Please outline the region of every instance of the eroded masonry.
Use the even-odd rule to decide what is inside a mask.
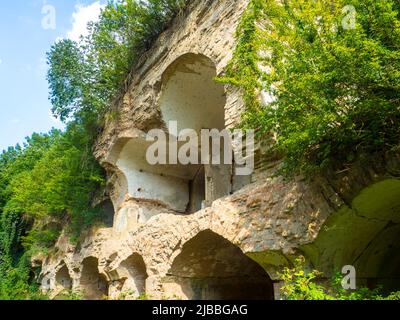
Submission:
[[[109,200],[103,203],[109,217],[102,229],[93,229],[77,247],[62,236],[56,246],[57,252],[43,259],[38,258],[33,262],[43,268],[40,277],[41,288],[55,298],[65,290],[81,290],[87,299],[119,298],[136,299],[144,295],[153,298],[208,299],[279,299],[280,279],[278,273],[291,264],[293,257],[302,254],[311,267],[321,270],[328,277],[346,265],[356,266],[358,280],[370,286],[383,284],[389,289],[397,289],[400,284],[400,163],[398,155],[387,155],[372,160],[368,167],[357,166],[319,178],[311,184],[301,179],[289,182],[272,175],[280,160],[263,157],[263,144],[258,145],[256,153],[256,170],[252,176],[235,176],[235,165],[150,165],[146,160],[146,151],[149,145],[145,137],[149,130],[159,128],[166,130],[168,121],[178,121],[179,129],[232,128],[237,124],[244,109],[241,93],[233,88],[216,83],[213,78],[222,74],[235,49],[235,31],[249,0],[194,1],[185,14],[178,16],[170,28],[164,32],[130,75],[124,95],[114,104],[112,112],[118,116],[109,118],[95,149],[95,155],[107,171]]]

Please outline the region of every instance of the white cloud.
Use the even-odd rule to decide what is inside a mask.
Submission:
[[[79,41],[81,35],[85,36],[88,34],[87,29],[87,25],[90,21],[94,21],[94,22],[98,21],[101,10],[105,6],[100,3],[100,0],[86,6],[82,4],[77,4],[75,7],[75,12],[73,13],[72,20],[73,26],[72,24],[72,29],[67,32],[67,38],[75,41]]]

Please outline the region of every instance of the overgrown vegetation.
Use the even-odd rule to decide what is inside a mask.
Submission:
[[[301,256],[295,259],[294,266],[291,268],[285,268],[280,277],[284,282],[282,289],[281,287],[282,298],[286,300],[400,300],[400,292],[395,292],[389,295],[385,296],[382,293],[382,288],[379,287],[371,290],[365,287],[360,287],[355,290],[344,290],[342,284],[343,276],[339,273],[331,279],[330,283],[323,283],[320,281],[323,274],[316,270],[307,270],[304,257]]]
[[[84,295],[82,292],[71,290],[66,290],[62,292],[55,298],[55,300],[66,301],[80,301],[84,300]]]
[[[19,296],[26,298],[34,288],[28,284],[34,275],[30,269],[30,257],[36,253],[43,252],[54,244],[59,236],[63,226],[67,223],[71,235],[77,235],[86,226],[91,225],[100,212],[92,207],[92,199],[96,192],[101,190],[104,179],[102,171],[92,158],[87,158],[91,153],[83,151],[90,146],[84,131],[79,132],[75,125],[71,124],[65,133],[55,130],[47,134],[35,134],[21,147],[10,148],[0,156],[0,182],[1,186],[0,231],[0,299],[9,299]]]
[[[103,11],[98,22],[89,24],[90,34],[86,37],[82,37],[79,43],[66,39],[55,43],[48,54],[50,69],[48,75],[54,114],[64,120],[73,117],[81,119],[88,123],[99,124],[112,99],[117,95],[131,69],[137,64],[139,59],[168,25],[172,18],[176,16],[191,0],[150,0],[146,1],[130,0],[119,0],[117,1],[110,1]]]
[[[326,168],[335,163],[350,163],[361,155],[369,155],[375,152],[385,152],[398,148],[400,133],[399,85],[400,77],[400,3],[394,0],[341,0],[333,2],[329,0],[282,0],[252,0],[238,30],[238,46],[223,82],[238,86],[243,89],[248,110],[243,119],[243,127],[258,129],[260,134],[276,134],[275,150],[285,158],[282,173],[289,176],[300,173],[311,174]],[[270,97],[268,104],[260,102],[261,93]],[[356,13],[352,14],[353,7]]]
[[[168,25],[172,18],[180,12],[190,0],[151,0],[145,1],[133,0],[109,2],[101,14],[99,22],[88,25],[90,33],[78,43],[66,39],[59,41],[53,45],[48,54],[48,78],[53,114],[67,124],[65,132],[53,130],[47,134],[33,134],[23,146],[11,147],[0,156],[0,299],[42,299],[33,281],[35,275],[30,266],[30,259],[35,253],[45,252],[54,245],[62,230],[76,239],[84,228],[93,225],[101,216],[101,210],[93,208],[93,200],[102,191],[104,184],[104,173],[92,155],[92,149],[97,136],[101,129],[102,120],[106,110],[118,93],[129,72],[141,56]]]

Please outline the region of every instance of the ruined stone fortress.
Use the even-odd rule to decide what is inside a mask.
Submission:
[[[321,270],[327,278],[348,264],[357,268],[357,282],[370,286],[382,284],[390,288],[400,285],[400,158],[396,155],[385,155],[372,159],[367,166],[357,165],[316,178],[312,183],[299,177],[291,182],[273,174],[280,159],[264,156],[265,141],[257,144],[255,170],[252,176],[235,176],[234,165],[148,165],[145,155],[149,144],[145,138],[147,131],[157,128],[166,129],[168,121],[176,119],[180,128],[218,128],[234,128],[239,121],[244,108],[241,92],[234,88],[217,83],[214,78],[223,73],[236,47],[235,32],[249,0],[197,0],[183,13],[179,15],[145,55],[127,79],[124,93],[113,105],[104,129],[95,147],[95,155],[108,174],[108,201],[103,201],[112,218],[107,228],[93,228],[78,245],[72,245],[66,236],[61,236],[53,253],[42,259],[36,259],[33,263],[42,267],[39,281],[42,289],[55,298],[64,290],[80,290],[87,299],[137,299],[145,297],[152,299],[279,299],[281,283],[279,272],[290,265],[296,255],[303,255],[310,267]]]

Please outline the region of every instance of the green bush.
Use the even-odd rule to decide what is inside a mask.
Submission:
[[[48,54],[48,61],[49,67],[48,78],[54,114],[65,121],[70,117],[82,119],[87,123],[92,122],[101,122],[101,118],[112,100],[118,94],[130,71],[135,66],[139,59],[178,13],[183,10],[190,0],[151,0],[147,1],[127,0],[110,1],[101,14],[99,21],[88,26],[89,35],[81,39],[79,43],[69,40],[63,40],[54,44]]]
[[[293,267],[286,267],[279,276],[285,284],[281,288],[282,298],[286,300],[400,300],[400,292],[395,292],[385,297],[381,294],[382,288],[378,288],[373,290],[363,287],[358,288],[355,290],[344,290],[341,284],[343,278],[340,273],[337,274],[331,279],[330,284],[324,284],[320,281],[323,274],[316,270],[308,270],[305,263],[305,258],[301,256],[295,259]]]
[[[386,152],[399,146],[400,128],[399,124],[400,114],[400,35],[399,2],[394,0],[341,0],[333,2],[329,0],[285,0],[281,2],[273,0],[252,0],[237,32],[238,46],[225,76],[221,81],[238,86],[244,90],[247,111],[243,119],[243,127],[258,129],[260,134],[274,133],[277,137],[274,151],[283,155],[285,159],[283,173],[290,175],[301,173],[311,174],[324,169],[336,163],[350,163],[361,154],[369,155],[376,152]],[[355,29],[343,28],[349,13],[342,9],[350,4],[356,11]],[[263,90],[274,98],[269,104],[263,105],[258,98]]]
[[[49,298],[45,295],[41,294],[37,285],[31,283],[31,274],[30,261],[27,255],[23,255],[14,267],[8,256],[4,257],[0,264],[0,300],[46,300]]]
[[[84,300],[84,296],[81,292],[72,290],[66,290],[62,292],[55,298],[55,300],[70,301],[80,301]]]

